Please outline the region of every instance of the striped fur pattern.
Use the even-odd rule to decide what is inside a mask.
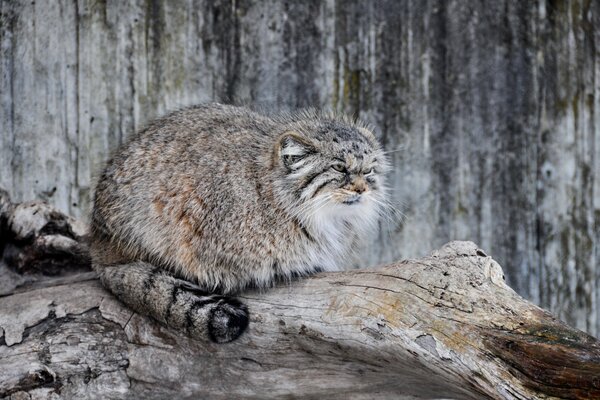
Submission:
[[[248,325],[248,312],[243,304],[228,296],[249,287],[268,287],[278,280],[323,271],[336,271],[352,265],[358,249],[375,234],[380,214],[385,213],[387,201],[383,176],[388,168],[384,153],[367,125],[340,116],[312,111],[275,115],[265,115],[245,108],[216,104],[206,104],[178,111],[154,122],[120,148],[108,163],[97,184],[92,215],[92,257],[103,284],[131,308],[197,338],[226,342],[238,337]]]

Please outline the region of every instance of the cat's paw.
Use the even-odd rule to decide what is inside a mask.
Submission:
[[[230,298],[222,298],[211,311],[208,323],[208,332],[211,340],[218,343],[224,343],[232,341],[236,339],[244,332],[248,325],[249,321],[249,316],[247,307],[242,303],[236,299]]]

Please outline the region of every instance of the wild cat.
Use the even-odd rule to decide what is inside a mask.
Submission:
[[[324,271],[337,271],[349,265],[355,249],[376,231],[379,217],[387,200],[384,179],[388,164],[381,147],[367,125],[342,117],[311,111],[268,116],[245,108],[217,104],[206,104],[175,112],[152,123],[117,150],[105,168],[97,184],[92,215],[92,249],[93,265],[105,287],[131,308],[195,338],[226,342],[236,339],[248,326],[248,310],[242,303],[229,296],[249,287],[269,287],[278,279]]]

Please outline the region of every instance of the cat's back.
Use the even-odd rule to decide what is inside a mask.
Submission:
[[[217,175],[218,170],[222,170],[221,177],[250,168],[263,161],[263,155],[269,152],[273,142],[276,122],[270,118],[245,108],[213,103],[192,107],[174,112],[155,121],[133,136],[116,151],[100,177],[97,195],[101,196],[103,191],[111,188],[120,189],[123,182],[126,186],[145,185],[151,189],[156,185],[169,186],[175,183],[172,178],[179,177],[186,181],[185,176],[195,177],[202,176],[206,179]],[[111,187],[105,186],[109,183],[119,184]]]
[[[150,125],[134,136],[117,151],[115,161],[126,157],[145,158],[151,158],[157,161],[165,160],[176,161],[171,159],[200,161],[208,155],[223,157],[229,159],[231,154],[255,156],[257,151],[263,151],[273,140],[273,134],[276,123],[272,118],[245,108],[214,103],[195,106],[177,111],[154,121]],[[244,145],[249,147],[239,147]]]
[[[257,189],[268,172],[269,155],[273,146],[276,123],[273,119],[245,108],[218,104],[206,104],[178,111],[156,120],[118,149],[108,163],[97,184],[93,216],[93,227],[107,232],[113,237],[129,243],[137,241],[139,247],[156,247],[160,236],[169,235],[202,236],[202,231],[221,232],[244,214],[258,215],[256,207],[264,203],[263,194]]]

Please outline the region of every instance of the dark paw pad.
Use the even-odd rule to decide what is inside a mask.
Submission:
[[[242,303],[235,299],[221,299],[218,303],[212,310],[209,321],[208,329],[211,340],[218,343],[224,343],[232,341],[236,339],[244,332],[248,325],[249,320],[247,307]]]

